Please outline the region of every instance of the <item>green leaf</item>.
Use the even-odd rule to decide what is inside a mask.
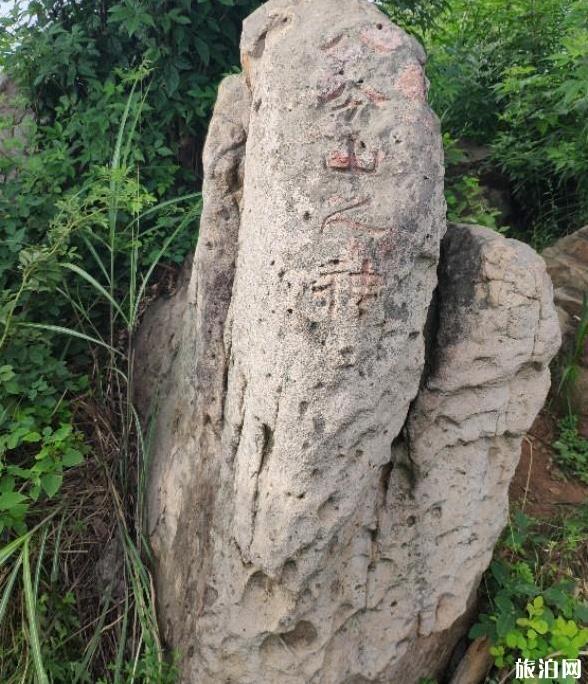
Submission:
[[[180,81],[179,72],[174,66],[170,65],[166,70],[165,74],[166,78],[166,83],[169,95],[172,95],[177,92]]]
[[[52,473],[47,473],[41,476],[41,484],[43,489],[51,499],[59,490],[61,486],[64,477],[60,474]]]
[[[194,41],[195,43],[196,49],[200,58],[205,65],[208,65],[210,60],[210,50],[208,44],[201,39],[196,37]]]
[[[11,509],[20,504],[24,503],[27,499],[27,497],[20,493],[15,491],[11,491],[7,492],[0,493],[0,511],[7,511]]]
[[[588,604],[584,602],[576,604],[574,610],[574,614],[575,618],[584,624],[588,624]]]
[[[546,601],[551,604],[554,605],[561,610],[565,608],[569,600],[568,595],[561,590],[560,588],[556,587],[551,587],[542,593]]]
[[[546,621],[537,619],[532,622],[533,629],[540,635],[545,635],[548,631],[549,627]]]
[[[84,460],[83,454],[78,450],[69,448],[65,452],[62,457],[61,461],[63,466],[67,467],[71,467],[76,466],[83,462]]]
[[[23,436],[22,441],[26,443],[32,443],[41,441],[42,437],[38,432],[29,432]]]

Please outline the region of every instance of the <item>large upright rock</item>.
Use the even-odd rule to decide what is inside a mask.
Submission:
[[[437,307],[430,310],[444,225],[442,142],[437,121],[427,105],[422,48],[364,0],[271,0],[246,21],[242,42],[243,77],[231,77],[222,84],[205,150],[204,210],[194,268],[173,338],[169,323],[161,332],[173,360],[153,396],[155,428],[149,498],[151,539],[155,553],[159,610],[167,642],[181,654],[183,681],[201,684],[415,682],[442,667],[463,627],[462,615],[504,520],[506,492],[522,435],[543,400],[548,380],[547,362],[557,342],[549,284],[541,261],[527,248],[480,229],[454,228],[447,240]],[[151,352],[157,325],[151,322],[139,343],[139,358]],[[427,329],[431,363],[424,362]]]

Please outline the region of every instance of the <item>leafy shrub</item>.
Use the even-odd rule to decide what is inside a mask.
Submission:
[[[489,608],[479,616],[479,622],[470,630],[470,637],[488,636],[492,643],[491,651],[498,669],[510,669],[518,659],[536,660],[550,656],[575,660],[588,643],[588,605],[579,592],[579,581],[575,579],[581,572],[578,562],[579,547],[586,544],[588,529],[588,512],[582,509],[578,517],[563,520],[560,526],[544,526],[519,512],[515,516],[510,527],[505,533],[501,547],[486,576]]]
[[[458,146],[457,141],[446,132],[443,137],[444,143],[446,171],[445,194],[447,205],[447,217],[449,221],[460,223],[471,223],[485,226],[497,230],[498,226],[497,219],[500,212],[491,206],[480,187],[480,181],[477,176],[456,171],[465,160],[465,156]],[[505,232],[504,227],[500,231]]]
[[[559,422],[559,435],[558,440],[554,443],[555,455],[555,460],[560,467],[567,473],[585,483],[588,484],[588,441],[579,434],[578,427],[578,416],[570,414]]]
[[[494,87],[503,111],[500,116],[500,131],[494,143],[494,158],[511,180],[518,201],[534,220],[555,236],[579,228],[588,218],[588,64],[585,57],[588,52],[588,6],[583,2],[575,2],[563,22],[564,32],[556,51],[549,54],[538,64],[511,66],[504,71],[502,81]]]
[[[433,107],[441,117],[447,130],[457,137],[466,137],[483,142],[489,142],[497,130],[502,107],[494,88],[502,82],[504,72],[509,68],[541,64],[546,57],[558,49],[560,39],[565,32],[564,23],[569,7],[574,0],[516,0],[507,3],[502,0],[483,0],[477,3],[466,0],[452,0],[449,10],[445,13],[437,28],[428,35],[429,59],[428,73],[432,83],[431,98]]]
[[[83,438],[74,426],[71,408],[64,395],[84,390],[86,381],[84,377],[74,379],[61,360],[56,359],[40,333],[34,331],[18,338],[18,344],[12,345],[3,356],[4,365],[0,366],[0,532],[23,534],[26,529],[26,517],[31,505],[42,496],[51,497],[56,496],[62,481],[64,468],[75,466],[82,462],[85,449]]]
[[[134,70],[145,60],[153,70],[152,84],[143,114],[136,153],[144,158],[143,181],[149,190],[158,190],[159,195],[174,186],[176,191],[195,190],[200,150],[220,78],[238,63],[238,46],[242,19],[261,3],[257,0],[200,0],[197,4],[187,0],[117,0],[66,2],[59,0],[37,0],[20,11],[23,20],[18,29],[13,20],[9,26],[15,34],[10,51],[5,59],[8,72],[17,79],[31,101],[37,120],[50,127],[61,126],[77,164],[107,163],[115,139],[121,102],[117,96],[116,75],[118,70]]]
[[[493,162],[510,184],[521,216],[519,228],[523,237],[541,247],[560,235],[576,229],[588,220],[587,191],[587,146],[588,75],[585,57],[588,47],[588,8],[583,0],[518,0],[508,3],[501,0],[468,1],[454,0],[437,27],[427,35],[430,55],[428,73],[431,83],[431,103],[442,119],[444,130],[457,138],[469,138],[493,147]]]

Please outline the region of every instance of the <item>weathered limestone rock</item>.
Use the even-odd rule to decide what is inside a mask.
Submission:
[[[555,288],[555,300],[564,338],[561,358],[563,366],[575,346],[578,327],[582,315],[583,299],[588,293],[588,225],[572,234],[560,240],[542,253]],[[583,355],[579,360],[580,370],[575,386],[570,389],[570,398],[573,404],[573,409],[583,416],[588,418],[588,344],[586,344]]]
[[[546,249],[542,255],[545,261],[554,286],[554,295],[556,306],[571,317],[579,317],[582,309],[583,297],[588,291],[588,225],[572,234],[557,241],[553,246]]]
[[[166,641],[181,654],[184,683],[329,684],[380,682],[411,684],[440,670],[467,624],[467,607],[505,518],[507,485],[518,458],[520,441],[544,399],[549,381],[548,363],[558,344],[558,330],[543,262],[527,247],[481,228],[453,227],[445,239],[436,305],[431,307],[442,239],[445,232],[442,149],[438,123],[427,105],[422,48],[364,0],[271,0],[246,20],[242,42],[243,77],[229,77],[221,87],[205,150],[204,212],[192,276],[177,315],[152,320],[139,340],[137,377],[158,398],[149,499],[151,538],[155,555],[159,610]],[[161,383],[147,376],[160,372],[144,361],[156,345],[175,356]]]
[[[396,445],[385,504],[381,512],[381,554],[398,562],[414,592],[409,596],[399,591],[396,601],[406,603],[402,614],[418,616],[418,634],[426,635],[449,628],[465,611],[469,599],[489,563],[495,543],[507,519],[508,487],[518,461],[522,437],[531,425],[546,397],[550,383],[549,364],[560,343],[559,327],[552,300],[552,288],[542,260],[528,245],[504,238],[490,230],[471,226],[451,226],[444,240],[434,317],[436,332],[423,385],[410,412],[403,440]],[[389,586],[393,579],[389,576],[381,584]]]

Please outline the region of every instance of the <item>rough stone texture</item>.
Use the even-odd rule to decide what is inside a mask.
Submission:
[[[134,401],[139,415],[143,417],[146,424],[157,415],[162,405],[169,403],[162,400],[172,395],[176,378],[175,366],[179,349],[182,341],[182,324],[188,305],[188,297],[194,254],[187,257],[179,272],[174,290],[169,296],[158,295],[146,308],[146,314],[140,324],[134,343],[135,353],[140,359],[139,369],[141,381],[135,384]],[[150,353],[156,347],[158,353]]]
[[[582,313],[583,297],[588,294],[588,225],[571,235],[561,239],[542,253],[555,288],[555,300],[564,338],[561,359],[564,364],[575,343],[576,334]],[[574,410],[588,418],[588,341],[580,362],[580,371],[575,386],[570,392]]]
[[[404,614],[417,616],[419,634],[426,635],[449,628],[465,611],[471,595],[489,563],[495,542],[505,523],[508,506],[508,487],[519,458],[521,441],[542,406],[550,385],[549,363],[558,349],[561,336],[553,304],[552,286],[541,259],[528,245],[504,238],[490,230],[471,226],[451,226],[443,242],[439,285],[432,318],[435,331],[424,384],[410,412],[403,438],[397,443],[381,521],[382,554],[400,564],[413,593],[399,592],[396,600],[405,602]],[[384,586],[392,581],[391,577],[382,581]]]
[[[546,249],[543,254],[550,275],[554,286],[554,295],[556,306],[564,311],[569,317],[579,317],[581,314],[583,298],[588,291],[588,225],[572,234],[557,241],[553,246]]]
[[[518,458],[521,437],[542,403],[549,383],[548,363],[558,343],[558,330],[543,262],[527,247],[481,228],[453,227],[446,238],[436,307],[430,308],[445,225],[441,137],[437,121],[427,105],[422,48],[364,0],[271,0],[246,21],[242,42],[243,77],[229,77],[221,87],[205,150],[204,213],[192,277],[176,315],[154,314],[138,350],[138,385],[160,385],[149,501],[149,529],[155,555],[159,610],[166,641],[181,653],[184,683],[359,684],[370,682],[415,682],[442,669],[467,624],[467,609],[505,518],[507,485]],[[174,352],[174,362],[158,369],[146,361],[158,348]]]
[[[149,527],[154,552],[159,561],[158,583],[161,614],[167,639],[178,646],[185,657],[193,652],[194,624],[214,588],[208,589],[209,549],[221,461],[221,440],[228,364],[224,341],[224,327],[231,297],[238,239],[244,156],[250,97],[241,77],[228,77],[221,85],[204,152],[203,212],[191,280],[182,282],[167,315],[160,308],[148,313],[137,346],[137,386],[153,388],[139,395],[144,411],[148,405],[155,420],[152,448],[153,460],[149,498]],[[161,365],[161,382],[157,381],[158,367],[149,361],[156,347],[156,356],[170,354],[173,360]]]

